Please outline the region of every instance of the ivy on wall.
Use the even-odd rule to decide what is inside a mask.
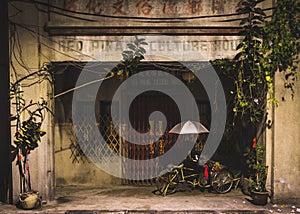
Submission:
[[[228,59],[218,59],[212,62],[218,69],[221,72],[233,79],[234,85],[234,90],[230,91],[233,97],[233,105],[232,109],[234,116],[233,125],[237,118],[249,122],[257,128],[262,124],[267,114],[266,109],[268,101],[277,104],[274,94],[273,86],[275,73],[280,71],[284,76],[285,80],[284,87],[291,90],[292,97],[294,94],[294,87],[297,75],[297,71],[298,55],[300,50],[299,39],[300,26],[299,21],[300,3],[296,0],[276,0],[273,12],[270,18],[266,15],[263,9],[258,5],[265,0],[243,0],[237,12],[247,14],[240,22],[242,29],[240,33],[244,38],[237,47],[238,52],[232,60]]]
[[[265,13],[264,9],[260,8],[260,4],[265,0],[242,0],[240,8],[236,11],[245,15],[240,22],[242,29],[240,33],[243,39],[237,47],[237,53],[233,59],[217,59],[211,62],[220,74],[225,76],[231,79],[232,84],[227,96],[228,100],[228,109],[229,113],[225,132],[222,141],[223,147],[228,147],[234,149],[239,157],[238,160],[242,163],[241,167],[245,175],[251,176],[258,175],[266,175],[267,169],[263,162],[257,162],[256,156],[256,152],[252,145],[254,139],[261,143],[260,139],[264,130],[272,125],[272,121],[268,117],[267,104],[272,103],[278,106],[278,101],[275,97],[274,91],[275,73],[282,74],[284,81],[283,88],[286,88],[293,99],[295,93],[294,89],[297,78],[297,67],[299,57],[300,45],[299,41],[300,23],[300,2],[296,0],[278,0],[274,1],[273,9],[271,15]],[[264,188],[266,176],[259,178],[265,181],[260,184],[261,191],[266,189]],[[256,163],[255,167],[249,166],[249,161]],[[252,158],[248,155],[254,151],[254,155]],[[255,185],[252,186],[256,189]]]

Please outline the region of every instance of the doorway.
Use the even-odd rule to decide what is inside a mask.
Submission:
[[[55,160],[56,182],[58,186],[78,185],[91,186],[98,186],[117,183],[120,184],[150,185],[154,183],[154,179],[148,179],[134,180],[117,178],[108,174],[97,167],[93,163],[89,158],[90,153],[99,155],[97,159],[112,157],[116,153],[130,159],[139,160],[151,159],[164,154],[171,148],[176,140],[177,136],[168,134],[168,131],[175,125],[180,122],[180,113],[176,104],[173,99],[160,92],[154,91],[148,91],[140,94],[134,98],[129,111],[129,118],[132,125],[135,130],[141,133],[149,131],[150,124],[155,127],[155,131],[146,139],[138,139],[139,141],[148,142],[144,145],[131,144],[129,140],[137,137],[133,133],[127,132],[127,140],[122,140],[119,135],[120,131],[126,131],[124,124],[113,124],[113,116],[111,113],[112,99],[117,88],[121,85],[124,80],[114,77],[103,82],[97,96],[97,100],[94,107],[89,105],[85,96],[79,101],[84,103],[83,108],[77,109],[72,109],[72,105],[73,91],[69,89],[74,88],[80,73],[86,64],[85,62],[58,62],[54,64],[54,75],[55,83],[54,87],[56,95],[63,94],[55,99]],[[138,72],[146,72],[145,77],[142,81],[147,80],[147,75],[152,75],[152,72],[163,66],[171,74],[175,76],[183,82],[189,89],[195,98],[200,118],[200,122],[209,128],[210,124],[210,107],[208,98],[200,81],[190,79],[192,74],[187,73],[188,71],[177,62],[148,62],[139,64]],[[136,177],[145,177],[154,171],[158,172],[162,170],[159,164],[154,167],[147,167],[140,165],[127,165],[124,162],[122,166],[127,168],[126,173],[137,173]],[[167,124],[163,124],[163,121],[153,121],[149,120],[149,115],[154,111],[159,111],[163,113],[167,120]],[[95,145],[99,145],[99,139],[94,138],[94,132],[100,132],[107,146],[98,147],[95,153]],[[72,119],[72,110],[81,117],[79,124],[74,125]],[[89,123],[96,114],[98,130],[93,130]],[[122,99],[113,104],[118,108],[122,108],[122,100],[131,95],[125,93]],[[80,133],[80,140],[76,135],[74,130]],[[130,177],[124,173],[121,177]],[[70,92],[65,94],[62,92],[70,90]],[[86,142],[83,144],[78,142],[79,140]],[[164,83],[167,89],[169,83]],[[161,136],[155,141],[151,139],[157,139],[157,135]],[[183,73],[189,78],[185,79]],[[206,139],[201,139],[203,144]],[[166,130],[161,129],[165,126]]]

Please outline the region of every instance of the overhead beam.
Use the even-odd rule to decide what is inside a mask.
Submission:
[[[150,26],[152,27],[146,26],[85,26],[81,25],[79,26],[55,25],[49,22],[45,27],[45,31],[49,33],[50,36],[108,36],[131,35],[147,34],[174,35],[183,35],[190,36],[195,35],[216,36],[220,36],[225,35],[235,36],[239,35],[241,28],[237,26],[231,27],[233,26]]]

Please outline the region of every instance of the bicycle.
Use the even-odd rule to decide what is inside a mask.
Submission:
[[[209,160],[204,166],[200,165],[194,161],[190,162],[186,159],[185,161],[178,165],[168,165],[168,167],[160,173],[159,177],[156,180],[157,188],[157,192],[164,196],[177,192],[179,184],[185,183],[192,186],[192,188],[198,187],[203,188],[209,188],[217,193],[224,194],[230,191],[233,187],[233,185],[236,190],[238,186],[241,179],[241,174],[239,170],[234,173],[225,166],[219,163]]]

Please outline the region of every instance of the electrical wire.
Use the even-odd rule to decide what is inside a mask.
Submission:
[[[22,24],[10,21],[11,24],[15,24],[15,25],[24,29],[32,33],[42,37],[50,41],[50,42],[58,44],[67,49],[77,53],[81,55],[89,58],[93,60],[99,60],[89,55],[83,53],[72,48],[68,47],[53,40],[47,37],[40,33],[38,33],[27,27]],[[44,43],[40,43],[47,47],[51,49],[53,49],[57,52],[64,55],[76,60],[80,61],[80,60],[74,57],[59,51],[54,49],[55,48],[50,47]]]
[[[34,68],[29,68],[29,67],[26,62],[22,59],[24,58],[22,53],[23,53],[21,44],[18,32],[14,26],[13,36],[11,42],[11,47],[10,63],[14,72],[16,80],[16,81],[20,80],[18,79],[27,76],[33,72]],[[17,72],[13,62],[12,61],[13,58],[28,74],[27,75],[23,75],[18,73]],[[34,80],[35,78],[36,77],[31,77],[33,78],[28,77],[27,80]],[[24,87],[28,87],[27,84],[23,84]],[[37,70],[40,68],[36,68]],[[17,54],[16,52],[17,50]]]
[[[47,3],[42,2],[35,0],[10,0],[13,1],[17,1],[29,3],[34,3],[52,8],[66,12],[74,14],[82,15],[87,16],[102,17],[106,18],[123,19],[128,19],[147,20],[156,20],[160,21],[165,20],[186,20],[201,19],[208,18],[227,17],[236,16],[245,14],[247,13],[233,13],[227,14],[207,15],[203,16],[183,17],[149,17],[129,16],[116,16],[104,14],[89,13],[85,12],[75,11],[60,7]],[[264,8],[263,11],[272,10],[275,8],[273,7],[269,8]]]
[[[25,78],[26,78],[26,80],[38,80],[31,83],[22,83],[22,87],[29,87],[35,84],[39,84],[40,83],[45,79],[49,79],[48,77],[43,75],[43,78],[37,79],[39,80],[36,79],[35,75],[39,75],[40,71],[38,68],[37,71],[33,71],[33,68],[29,68],[29,66],[24,62],[22,52],[22,47],[19,38],[18,32],[16,28],[16,25],[12,24],[11,26],[12,30],[11,32],[10,49],[10,63],[12,71],[14,75],[11,77],[15,79],[15,80],[13,84],[15,85],[16,84]],[[18,72],[13,62],[14,59],[28,74],[27,75],[23,75]],[[36,37],[37,35],[30,31],[31,34]],[[77,60],[79,59],[75,58],[73,59]],[[68,55],[68,57],[72,57],[70,56]]]
[[[50,13],[48,12],[52,13],[51,12],[56,14],[58,15],[65,16],[65,17],[77,19],[82,21],[97,22],[96,20],[90,19],[79,17],[74,16],[59,12],[55,11],[50,9],[49,11],[44,10],[39,8],[38,11],[46,13]]]
[[[112,74],[111,75],[103,78],[94,80],[83,84],[70,89],[62,92],[53,96],[54,99],[61,96],[76,90],[92,84],[94,84],[98,82],[100,82],[111,78],[115,75]]]
[[[85,71],[86,71],[94,73],[101,75],[105,75],[108,73],[106,72],[101,72],[97,71],[97,72],[93,69],[91,69],[97,67],[101,64],[103,63],[99,62],[95,63],[90,63],[87,65],[82,66],[78,63],[79,64],[68,62],[70,66],[73,66],[83,70],[84,67]],[[48,38],[41,34],[37,33],[31,29],[21,25],[21,24],[10,22],[12,25],[17,26],[23,28],[28,31],[34,36],[37,37],[37,35],[43,36],[45,38],[49,40],[58,44],[60,44]],[[81,60],[72,56],[59,51],[44,43],[40,41],[41,42],[39,43],[48,48],[66,56],[76,61],[81,61]],[[80,52],[70,48],[72,51],[78,52],[80,54],[96,60],[98,60],[88,55],[83,54]],[[22,63],[18,61],[20,65],[26,69],[27,71],[31,70],[26,66],[26,68]],[[42,55],[50,61],[52,61],[48,58],[41,52]],[[18,59],[17,55],[16,57],[15,55],[16,60]],[[21,51],[21,48],[18,50]],[[67,48],[69,47],[64,46]],[[22,57],[21,54],[20,57]],[[33,78],[34,80],[34,77]]]
[[[19,9],[10,2],[8,2],[9,4],[10,5],[15,9],[18,11],[14,14],[8,17],[11,18],[17,16],[21,13],[23,12],[23,11]]]
[[[19,56],[20,61],[19,63],[24,69],[28,71],[30,70],[28,65],[24,60],[23,54],[22,47],[20,40],[19,32],[17,30],[16,33],[16,37],[15,37],[17,42],[17,46],[16,46]],[[16,57],[16,61],[17,59],[19,57]]]
[[[32,35],[36,37],[35,33],[36,34],[44,38],[53,43],[55,43],[67,49],[94,60],[98,60],[97,59],[90,56],[91,55],[84,54],[81,52],[67,46],[59,43],[47,37],[40,33],[34,31],[27,27],[25,26],[34,27],[43,28],[43,27],[36,25],[31,25],[21,24],[14,22],[10,21],[10,24],[16,26],[20,27],[30,32],[31,32]],[[22,54],[21,46],[19,40],[18,43],[18,47],[20,55],[20,57],[17,57],[14,52],[16,61],[25,69],[27,70],[31,70],[29,68],[24,61],[22,62],[19,61],[18,58],[23,59]],[[66,56],[74,60],[76,60],[80,61],[80,60],[74,57],[64,53],[57,50],[55,50],[57,52]],[[53,50],[54,50],[54,49],[50,47],[44,43],[40,43],[49,48]],[[47,56],[42,53],[41,53],[44,57],[50,61],[51,61]],[[19,10],[17,7],[15,8],[18,10]],[[14,32],[17,33],[17,31]],[[36,7],[38,8],[37,5]]]
[[[12,69],[14,76],[16,79],[17,81],[18,77],[18,74],[14,65],[12,61],[13,56],[13,52],[15,44],[13,41],[14,41],[15,29],[16,31],[15,26],[11,26],[10,29],[10,35],[11,33],[9,43],[10,50],[9,53],[9,58],[10,68]],[[13,79],[13,76],[12,77]]]
[[[241,21],[241,18],[236,18],[238,19],[231,19],[216,21],[217,22],[228,22]],[[272,15],[267,15],[269,16],[265,16],[264,19],[272,18]]]
[[[17,31],[14,27],[14,29],[11,41],[11,47],[10,64],[15,75],[16,81],[23,76],[21,75],[23,74],[18,73],[16,69],[12,60],[14,59],[20,66],[22,68],[28,73],[30,73],[31,69],[28,66],[23,60],[21,43],[20,43]]]

